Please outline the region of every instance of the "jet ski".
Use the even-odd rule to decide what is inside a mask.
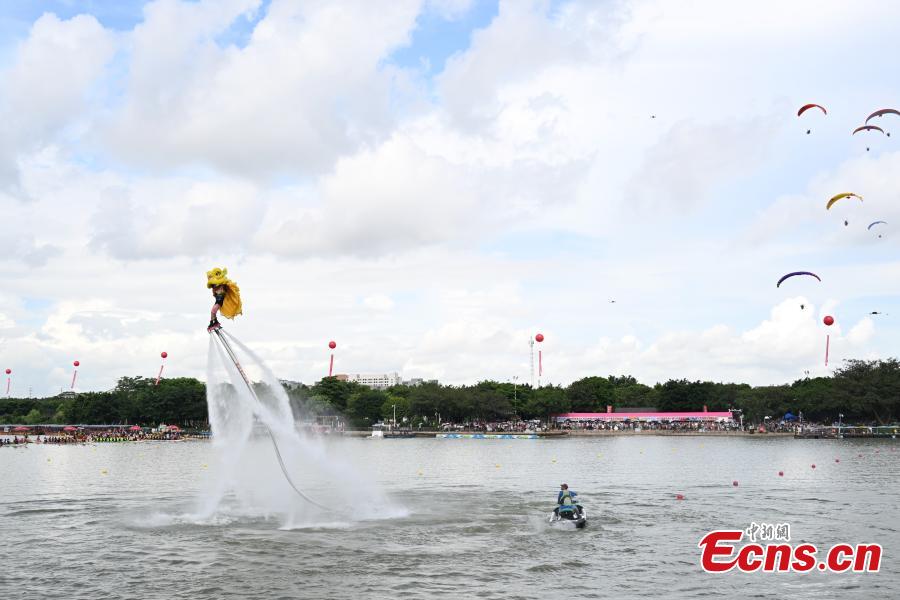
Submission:
[[[586,524],[586,513],[584,509],[579,503],[575,505],[565,505],[557,507],[550,515],[548,523],[552,526],[561,526],[573,528],[584,528]]]

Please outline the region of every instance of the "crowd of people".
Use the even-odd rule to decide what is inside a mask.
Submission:
[[[97,431],[91,430],[79,430],[74,432],[56,433],[35,432],[22,435],[4,436],[0,435],[0,446],[12,446],[32,443],[39,444],[72,444],[105,443],[148,441],[177,441],[184,438],[183,432],[179,430],[167,430],[163,431],[151,430],[132,431],[123,428]]]
[[[619,431],[627,432],[632,431],[662,431],[685,432],[732,432],[741,430],[740,423],[733,421],[670,421],[666,420],[642,421],[635,420],[619,421],[592,420],[594,421],[565,421],[557,425],[559,429],[571,431],[576,430]]]

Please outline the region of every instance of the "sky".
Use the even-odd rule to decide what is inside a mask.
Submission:
[[[204,272],[223,266],[242,289],[244,315],[224,326],[263,357],[281,378],[312,383],[328,373],[329,340],[336,341],[335,372],[394,372],[454,384],[531,379],[529,340],[543,332],[543,384],[563,384],[590,375],[632,375],[648,385],[678,377],[766,385],[831,373],[844,360],[896,357],[900,318],[900,117],[887,115],[875,121],[893,136],[851,132],[875,109],[900,106],[900,83],[894,75],[900,5],[873,1],[720,2],[612,1],[346,0],[202,0],[104,1],[49,0],[0,4],[0,368],[11,368],[10,395],[52,395],[70,387],[74,360],[79,360],[78,391],[111,389],[120,376],[154,376],[166,351],[166,375],[205,378],[211,298]],[[825,211],[826,200],[840,192],[858,192],[865,200],[846,199]],[[781,274],[814,270],[822,281],[800,276],[775,286]],[[795,113],[806,102],[821,103],[829,112]],[[824,366],[825,335],[830,335],[830,363]]]

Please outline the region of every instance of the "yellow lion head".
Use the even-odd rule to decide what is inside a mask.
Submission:
[[[214,268],[207,272],[207,287],[210,288],[228,283],[227,272],[227,268]]]

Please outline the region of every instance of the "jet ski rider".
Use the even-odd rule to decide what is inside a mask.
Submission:
[[[577,503],[577,493],[568,489],[568,484],[563,483],[559,492],[557,502],[558,505],[554,512],[560,513],[560,511],[565,512],[575,511]]]

